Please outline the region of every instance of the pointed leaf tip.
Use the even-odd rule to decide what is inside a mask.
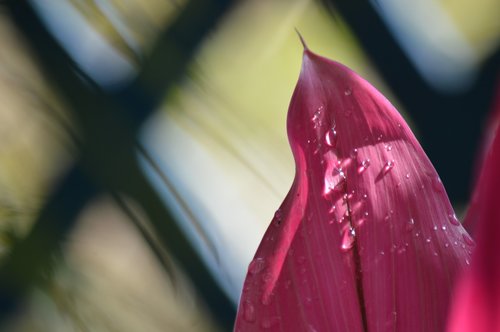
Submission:
[[[444,330],[454,277],[469,263],[472,242],[457,220],[438,175],[403,118],[384,96],[365,80],[343,65],[310,52],[297,31],[305,49],[302,68],[290,105],[287,120],[289,140],[296,164],[296,173],[291,189],[268,228],[249,268],[240,301],[235,331],[250,332],[263,330],[284,331],[375,331],[436,332]]]
[[[295,28],[296,33],[297,33],[300,40],[303,46],[304,50],[304,51],[309,50],[309,49],[303,37],[297,28]]]

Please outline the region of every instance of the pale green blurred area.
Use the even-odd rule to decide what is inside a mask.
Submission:
[[[205,42],[183,83],[169,94],[162,108],[144,127],[142,140],[161,165],[168,184],[151,175],[152,181],[188,231],[233,301],[237,302],[246,268],[271,218],[288,191],[293,178],[294,166],[286,135],[286,110],[300,71],[302,48],[294,28],[300,31],[313,51],[351,67],[382,91],[397,107],[397,102],[377,75],[340,18],[334,19],[315,2],[308,0],[243,1]],[[78,226],[63,247],[63,259],[56,265],[53,280],[28,298],[25,311],[10,324],[9,331],[217,331],[197,299],[194,291],[172,262],[176,282],[159,265],[141,237],[114,202],[105,197],[94,201],[79,219]],[[0,248],[3,254],[14,240],[26,233],[41,205],[60,175],[73,161],[74,146],[64,127],[72,127],[63,105],[47,86],[5,14],[0,12],[0,117]],[[157,33],[182,8],[183,2],[153,0],[111,1],[123,27],[109,18],[97,1],[71,0],[87,19],[112,45],[135,63],[153,44]],[[442,3],[465,36],[482,56],[487,55],[499,33],[498,6],[494,0],[476,2],[447,0]]]
[[[345,64],[358,72],[380,88],[386,90],[340,19],[333,21],[327,12],[315,2],[306,0],[286,1],[245,2],[227,20],[222,27],[205,45],[196,60],[192,74],[165,105],[165,110],[153,118],[144,130],[146,144],[160,161],[173,190],[178,192],[182,202],[169,202],[171,206],[188,205],[192,211],[178,213],[179,219],[192,224],[192,218],[184,218],[187,214],[194,215],[200,226],[189,228],[194,233],[203,230],[203,238],[208,238],[215,249],[211,262],[215,272],[219,271],[224,287],[233,300],[237,302],[246,269],[269,222],[284,198],[293,180],[294,164],[286,136],[286,115],[289,101],[300,71],[302,55],[302,46],[296,33],[296,27],[305,38],[311,50]],[[155,177],[151,177],[160,191],[164,185]],[[201,246],[200,250],[206,253],[208,247]]]

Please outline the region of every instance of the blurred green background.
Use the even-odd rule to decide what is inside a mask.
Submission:
[[[351,67],[385,94],[410,123],[438,171],[458,212],[465,208],[474,176],[475,159],[499,77],[500,5],[497,1],[429,0],[418,2],[385,0],[375,1],[249,0],[245,1],[75,0],[26,1],[4,1],[0,3],[0,241],[0,303],[2,331],[230,331],[247,266],[271,218],[292,184],[294,167],[286,136],[285,120],[288,104],[300,71],[302,48],[295,31],[297,27],[313,51]]]

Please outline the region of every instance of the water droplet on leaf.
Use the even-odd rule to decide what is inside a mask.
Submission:
[[[369,159],[366,159],[362,161],[358,169],[358,174],[360,174],[364,172],[370,165],[371,163]]]
[[[384,170],[383,168],[384,173],[388,173],[395,165],[395,164],[394,160],[389,160],[391,161],[387,161],[384,166]]]
[[[353,248],[355,239],[355,231],[353,228],[349,228],[345,230],[343,235],[341,245],[341,249],[345,252],[346,252]]]
[[[450,214],[449,213],[448,218],[451,224],[457,226],[461,225],[460,222],[457,217],[456,214]]]
[[[337,133],[335,127],[332,128],[326,132],[325,137],[325,141],[328,146],[335,147],[337,143]]]
[[[412,218],[411,217],[406,225],[406,230],[410,232],[411,231],[415,228],[415,220]]]

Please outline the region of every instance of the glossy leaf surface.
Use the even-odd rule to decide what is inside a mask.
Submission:
[[[395,108],[372,86],[354,72],[340,64],[314,54],[305,48],[302,70],[290,104],[287,123],[289,140],[296,163],[296,174],[291,190],[274,217],[249,267],[240,302],[235,331],[443,331],[454,279],[457,273],[468,263],[472,241],[456,218],[439,177],[412,133]]]

